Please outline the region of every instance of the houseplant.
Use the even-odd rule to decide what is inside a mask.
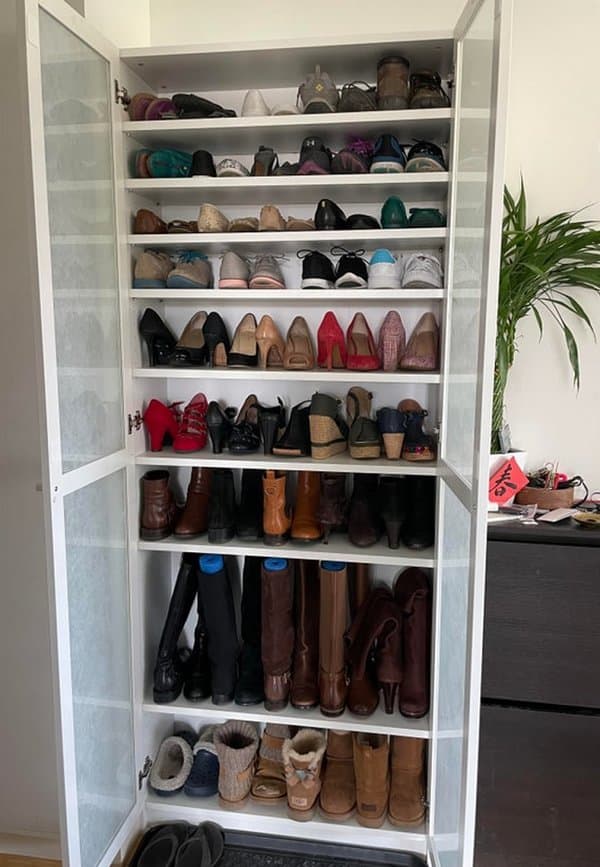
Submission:
[[[521,320],[530,314],[536,318],[541,340],[544,326],[542,312],[548,314],[562,331],[575,387],[579,389],[580,373],[578,344],[568,322],[571,317],[581,320],[595,337],[593,324],[577,296],[586,289],[600,294],[600,231],[593,222],[576,220],[577,212],[562,212],[528,225],[526,194],[522,178],[517,200],[505,186],[502,249],[499,290],[492,418],[491,453],[503,451],[500,436],[504,420],[504,399],[508,376],[518,349],[518,327]]]

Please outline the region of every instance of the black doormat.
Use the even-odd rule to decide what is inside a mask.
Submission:
[[[225,830],[224,834],[225,838],[225,850],[218,867],[373,867],[373,865],[396,865],[396,867],[425,867],[426,863],[421,857],[411,853],[345,845],[315,841]]]

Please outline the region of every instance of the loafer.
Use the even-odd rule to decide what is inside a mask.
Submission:
[[[192,162],[190,172],[190,176],[216,176],[216,171],[214,161],[212,155],[207,150],[196,150],[192,156]]]
[[[380,229],[381,227],[378,221],[373,216],[362,214],[352,214],[347,219],[346,228],[356,230],[360,229],[365,230]]]
[[[314,222],[317,230],[341,230],[347,227],[347,219],[345,214],[339,206],[331,200],[327,199],[322,199],[318,204],[315,213]]]

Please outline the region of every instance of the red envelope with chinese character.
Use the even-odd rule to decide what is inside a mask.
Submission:
[[[494,503],[503,504],[513,497],[528,484],[528,479],[518,465],[514,457],[506,461],[490,476],[489,485],[489,500]]]

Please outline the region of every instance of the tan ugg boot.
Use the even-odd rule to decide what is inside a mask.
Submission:
[[[320,772],[326,745],[325,735],[318,729],[302,729],[291,739],[285,739],[282,752],[287,787],[288,813],[291,818],[301,821],[308,821],[314,816],[314,806],[321,788]]]
[[[358,823],[366,827],[377,828],[383,824],[386,816],[389,788],[389,773],[388,769],[389,747],[387,736],[378,734],[362,733],[353,733],[353,742],[354,766],[356,779]]]
[[[351,732],[330,730],[328,734],[324,776],[320,797],[321,812],[329,819],[335,821],[343,821],[354,815],[356,803],[356,789],[353,759],[353,744]]]
[[[416,823],[421,821],[425,814],[424,761],[424,740],[416,738],[404,737],[391,737],[391,777],[389,801],[389,821],[394,825],[400,825]]]
[[[259,740],[255,726],[247,722],[239,720],[231,720],[215,728],[214,742],[219,760],[219,778],[218,785],[220,806],[231,809],[241,809],[248,799]]]
[[[286,781],[282,756],[282,749],[285,739],[289,739],[291,735],[290,727],[286,725],[267,723],[260,743],[258,763],[251,785],[251,799],[267,804],[276,804],[286,799]]]

